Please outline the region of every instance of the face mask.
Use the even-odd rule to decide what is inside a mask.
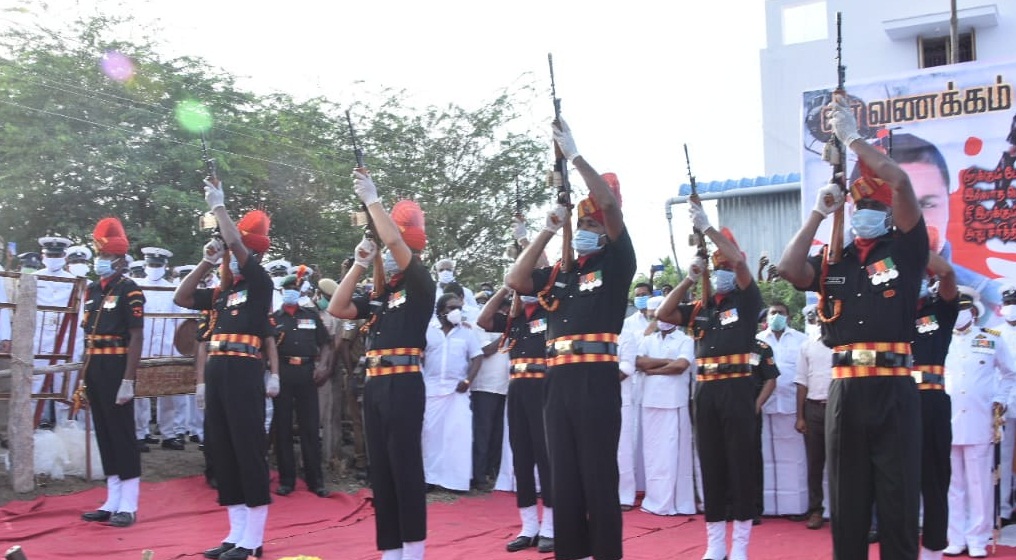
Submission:
[[[771,330],[776,331],[783,331],[786,329],[787,321],[787,317],[782,314],[777,314],[773,315],[769,315],[769,326]]]
[[[817,324],[805,324],[805,332],[809,337],[814,338],[818,338],[821,334],[821,326]]]
[[[300,297],[299,291],[290,289],[284,289],[282,294],[282,298],[283,304],[290,305],[296,305]]]
[[[538,297],[536,296],[520,296],[520,298],[523,304],[534,304],[538,302]]]
[[[958,330],[964,329],[971,325],[973,321],[973,312],[969,309],[963,309],[959,311],[955,324],[955,328]]]
[[[657,326],[659,330],[667,332],[671,331],[675,329],[677,325],[662,321],[657,321]]]
[[[46,270],[52,272],[56,272],[62,269],[66,263],[66,259],[62,257],[44,257],[42,261]]]
[[[89,265],[85,263],[74,263],[67,266],[71,273],[78,277],[86,277],[90,271]]]
[[[240,266],[238,262],[235,258],[231,258],[229,262],[229,269],[233,276],[237,276],[240,275]]]
[[[720,294],[725,294],[733,291],[735,284],[735,272],[719,269],[714,271],[711,280],[712,286],[715,293]]]
[[[1002,317],[1007,321],[1012,322],[1016,322],[1016,305],[1004,305],[1001,309]]]
[[[641,310],[646,310],[647,306],[650,296],[636,296],[633,303],[636,309]]]
[[[95,272],[102,278],[108,278],[117,272],[112,265],[113,261],[109,259],[95,258]]]
[[[856,236],[863,239],[873,239],[885,235],[888,231],[887,220],[888,214],[887,212],[871,209],[859,209],[851,216],[851,226]]]
[[[462,313],[460,309],[454,309],[446,314],[446,320],[453,325],[457,325],[461,323],[462,319]]]
[[[454,272],[450,270],[443,270],[438,272],[438,280],[443,284],[451,283],[454,279]]]
[[[928,280],[926,278],[922,280],[919,293],[919,298],[922,299],[928,297],[930,293]]]
[[[401,271],[401,270],[396,260],[390,251],[385,251],[383,254],[383,270],[386,275],[393,275]]]
[[[163,278],[165,273],[165,267],[146,267],[145,269],[146,277],[153,281],[157,281]]]
[[[600,235],[594,232],[586,230],[577,230],[574,235],[572,242],[572,246],[579,256],[583,256],[599,250],[600,246]]]
[[[316,304],[319,309],[320,310],[326,310],[329,304],[329,300],[323,297],[317,300]]]

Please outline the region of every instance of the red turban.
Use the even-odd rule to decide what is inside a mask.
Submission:
[[[394,205],[391,212],[391,217],[397,226],[404,241],[411,250],[418,251],[423,251],[427,241],[425,230],[424,212],[416,202],[409,200],[401,200]]]
[[[254,210],[249,212],[236,224],[241,236],[242,241],[245,246],[253,251],[263,254],[270,248],[270,239],[268,236],[270,225],[270,218],[263,210]]]
[[[92,235],[94,248],[97,253],[106,253],[114,255],[125,255],[129,248],[129,243],[124,229],[120,221],[114,217],[109,217],[99,221],[95,227]]]
[[[603,211],[591,196],[580,201],[578,207],[578,219],[587,216],[602,224],[604,223],[604,218]],[[619,181],[616,174],[610,172],[600,175],[607,183],[619,206],[622,204],[622,199]]]
[[[728,260],[718,249],[713,251],[711,258],[714,269],[730,265]],[[720,231],[723,236],[733,243],[736,248],[740,249],[740,248],[735,238],[730,230],[723,226]],[[742,255],[745,255],[742,250]]]
[[[852,198],[855,203],[862,199],[871,199],[881,203],[888,207],[892,207],[893,197],[893,190],[882,179],[878,178],[870,168],[862,162],[859,162],[861,177],[854,181],[850,187],[850,193]]]

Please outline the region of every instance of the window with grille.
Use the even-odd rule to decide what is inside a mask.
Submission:
[[[945,65],[949,63],[949,51],[951,47],[951,41],[949,36],[943,37],[918,37],[919,67],[926,68]],[[966,62],[975,60],[975,48],[974,31],[959,33],[958,38],[959,45],[957,62]]]

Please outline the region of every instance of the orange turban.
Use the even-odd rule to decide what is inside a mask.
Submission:
[[[124,229],[120,221],[114,217],[109,217],[99,221],[95,227],[92,235],[94,248],[97,253],[106,253],[114,255],[125,255],[129,248],[129,243]]]

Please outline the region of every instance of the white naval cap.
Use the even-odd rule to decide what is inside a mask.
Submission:
[[[61,256],[65,254],[68,247],[72,246],[72,242],[67,238],[51,236],[47,236],[38,238],[38,241],[42,249],[42,253],[47,256]]]
[[[174,272],[178,277],[182,278],[191,273],[195,269],[197,265],[189,264],[185,264],[174,267]]]
[[[81,261],[88,262],[92,260],[93,256],[93,252],[87,247],[82,245],[78,245],[67,248],[67,257],[68,261]]]
[[[290,262],[283,259],[278,259],[264,263],[263,267],[273,276],[282,276],[290,273],[289,271],[292,266]]]
[[[141,252],[144,257],[145,262],[149,264],[157,264],[165,266],[168,262],[169,258],[173,256],[172,252],[166,249],[157,247],[146,247],[141,249]]]
[[[145,266],[145,262],[141,260],[136,260],[129,263],[128,268],[132,270],[143,270]]]
[[[984,317],[985,309],[981,299],[980,293],[973,287],[962,285],[958,285],[959,299],[959,305],[962,307],[966,303],[976,308],[977,312],[978,318]]]

